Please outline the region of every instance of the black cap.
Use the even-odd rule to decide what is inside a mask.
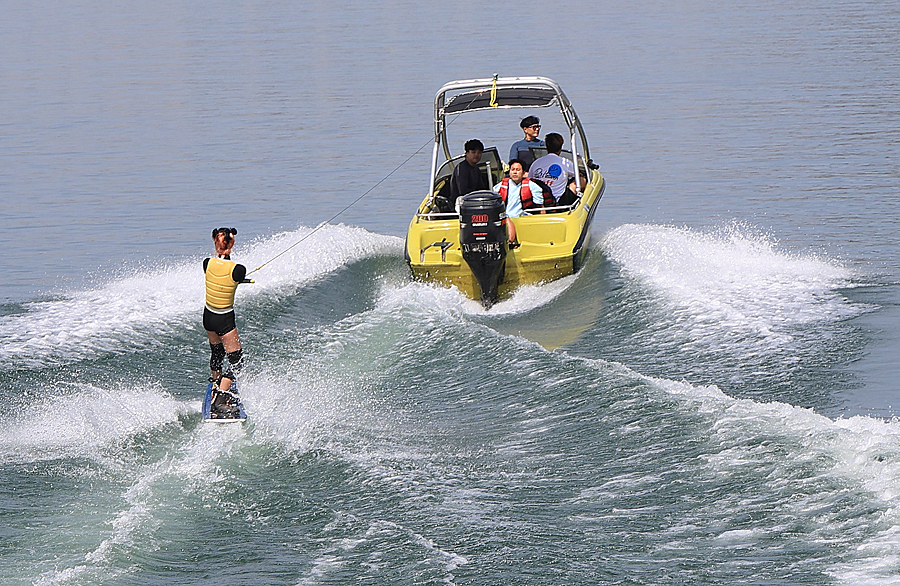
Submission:
[[[520,125],[523,129],[531,126],[536,124],[540,124],[540,121],[538,117],[530,115],[521,120]]]
[[[212,238],[216,238],[217,234],[234,235],[237,235],[237,228],[232,228],[223,227],[212,230]]]

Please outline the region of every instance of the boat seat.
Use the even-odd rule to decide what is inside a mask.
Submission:
[[[556,204],[558,206],[568,206],[570,207],[575,204],[578,198],[577,194],[574,193],[567,187]],[[563,210],[557,210],[560,211],[565,211]]]
[[[450,204],[450,185],[449,176],[448,176],[440,180],[435,193],[433,212],[442,213],[451,213],[455,211]]]
[[[547,149],[543,147],[531,147],[526,151],[519,151],[519,158],[523,163],[526,173],[530,168],[531,164],[537,159],[547,154]]]

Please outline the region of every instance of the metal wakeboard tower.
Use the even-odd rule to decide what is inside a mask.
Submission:
[[[539,76],[511,77],[500,77],[496,75],[491,78],[451,81],[438,90],[434,103],[434,128],[435,134],[429,186],[429,203],[433,203],[435,175],[439,167],[438,158],[442,150],[446,161],[452,159],[446,134],[447,116],[496,109],[541,108],[557,106],[568,129],[573,161],[577,169],[579,154],[586,160],[590,160],[589,148],[581,124],[574,109],[560,86],[551,79]],[[581,181],[576,173],[576,183]],[[577,149],[580,141],[581,152]]]

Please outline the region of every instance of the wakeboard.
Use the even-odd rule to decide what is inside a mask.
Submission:
[[[239,396],[236,398],[238,411],[236,415],[232,416],[218,414],[212,411],[213,389],[213,383],[210,382],[205,394],[201,410],[202,420],[206,422],[221,423],[225,423],[242,422],[246,420],[247,416],[242,402]],[[236,386],[233,382],[232,388],[237,395],[237,390]]]

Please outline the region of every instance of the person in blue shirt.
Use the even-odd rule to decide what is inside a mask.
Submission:
[[[519,246],[515,224],[510,220],[522,215],[524,210],[535,208],[533,190],[540,194],[542,190],[541,186],[531,182],[525,177],[523,162],[517,159],[511,159],[509,163],[509,175],[493,187],[492,191],[500,195],[506,207],[507,223],[507,228],[511,249]]]
[[[524,139],[515,142],[511,147],[509,157],[509,161],[516,159],[522,162],[525,172],[528,172],[530,165],[534,160],[535,157],[530,148],[544,148],[546,143],[538,138],[541,127],[540,121],[538,117],[529,115],[521,120],[520,125],[525,135]]]
[[[530,182],[528,178],[524,177],[524,165],[519,159],[512,159],[509,163],[509,176],[493,187],[493,192],[500,195],[506,206],[506,216],[512,218],[518,217],[523,214],[523,210],[531,208],[535,206],[533,190],[539,195],[543,192],[540,186]]]

